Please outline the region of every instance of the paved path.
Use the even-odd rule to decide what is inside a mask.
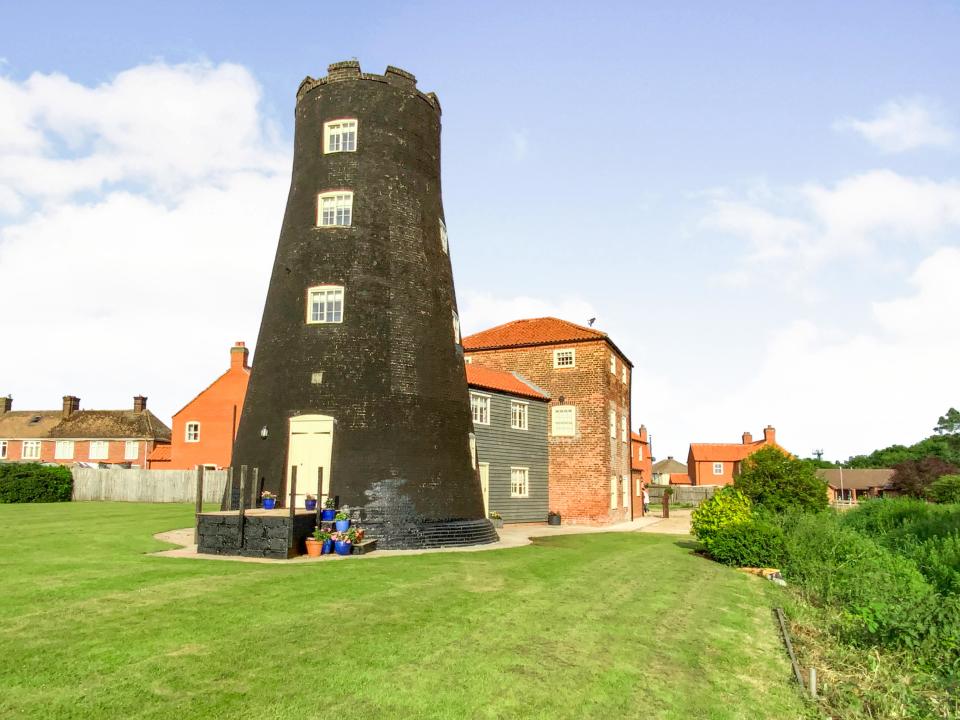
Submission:
[[[692,509],[686,508],[679,509],[671,509],[669,518],[664,519],[659,516],[659,510],[657,516],[647,516],[651,519],[655,520],[655,522],[640,529],[643,532],[670,534],[679,534],[686,535],[691,533],[691,529],[690,525]]]
[[[476,552],[519,547],[531,544],[533,538],[560,535],[642,531],[659,532],[655,528],[672,521],[653,516],[648,516],[630,521],[604,526],[571,525],[551,526],[541,523],[507,525],[498,530],[499,542],[489,544],[464,547],[421,549],[417,550],[378,550],[370,555],[348,556],[352,559],[374,559],[382,557],[405,556],[441,552]],[[194,531],[191,527],[155,534],[155,539],[182,546],[176,549],[163,551],[153,554],[162,557],[185,558],[264,563],[286,563],[317,562],[341,560],[346,558],[338,555],[327,555],[316,558],[305,556],[284,560],[199,554],[193,540]],[[667,529],[662,532],[681,532]]]

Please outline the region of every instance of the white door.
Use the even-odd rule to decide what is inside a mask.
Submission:
[[[489,463],[479,463],[478,465],[482,492],[484,507],[484,511],[485,517],[489,515]]]
[[[333,423],[333,417],[319,415],[303,415],[290,418],[290,432],[288,452],[287,480],[286,491],[289,495],[292,477],[292,468],[297,467],[296,507],[305,507],[305,495],[310,494],[318,498],[321,505],[329,494],[330,482]]]

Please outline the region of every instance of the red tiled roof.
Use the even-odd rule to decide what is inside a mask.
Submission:
[[[148,457],[148,461],[153,462],[166,462],[171,461],[171,444],[157,444]]]
[[[479,365],[467,364],[466,369],[467,382],[470,387],[502,392],[519,396],[548,401],[550,397],[531,384],[525,381],[512,373],[494,370]]]
[[[761,440],[749,444],[735,443],[696,443],[690,445],[690,452],[695,461],[741,461],[758,450],[765,445],[765,441]]]
[[[670,473],[670,485],[692,485],[688,474]]]
[[[514,347],[607,339],[607,334],[596,330],[552,317],[517,320],[462,338],[463,350],[470,351],[485,349]]]

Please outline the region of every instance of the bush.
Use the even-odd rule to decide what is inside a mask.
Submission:
[[[749,521],[730,524],[722,527],[711,536],[708,551],[713,559],[724,564],[739,567],[772,567],[779,568],[784,556],[784,532],[780,527],[764,519],[754,519]]]
[[[713,536],[722,528],[728,525],[746,522],[752,518],[752,505],[749,499],[742,493],[736,489],[728,486],[717,491],[713,496],[702,503],[693,511],[691,518],[692,531],[697,538],[709,548],[709,543]]]
[[[960,475],[945,475],[933,482],[928,489],[927,494],[929,498],[935,502],[943,504],[948,503],[960,503]]]
[[[794,457],[773,446],[765,446],[747,458],[742,462],[741,471],[734,481],[734,486],[746,495],[755,505],[777,513],[793,509],[805,511],[817,511],[825,509],[828,505],[826,482],[817,476],[815,464]]]
[[[70,469],[62,466],[43,466],[37,463],[0,463],[0,503],[33,503],[70,501],[72,496],[73,480]]]

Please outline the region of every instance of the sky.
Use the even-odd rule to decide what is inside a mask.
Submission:
[[[960,2],[653,3],[489,2],[227,3],[0,2],[0,393],[13,395],[15,409],[58,409],[62,395],[77,394],[85,408],[126,408],[139,393],[164,421],[227,368],[229,347],[235,340],[255,341],[289,185],[295,92],[304,76],[322,77],[329,63],[356,58],[366,72],[382,73],[388,63],[415,73],[421,90],[437,92],[443,108],[443,197],[461,319],[465,335],[516,318],[552,315],[605,330],[634,364],[632,420],[649,428],[655,457],[685,457],[689,442],[733,442],[774,424],[780,444],[802,457],[821,449],[832,460],[926,437],[947,407],[960,405],[960,61]]]

